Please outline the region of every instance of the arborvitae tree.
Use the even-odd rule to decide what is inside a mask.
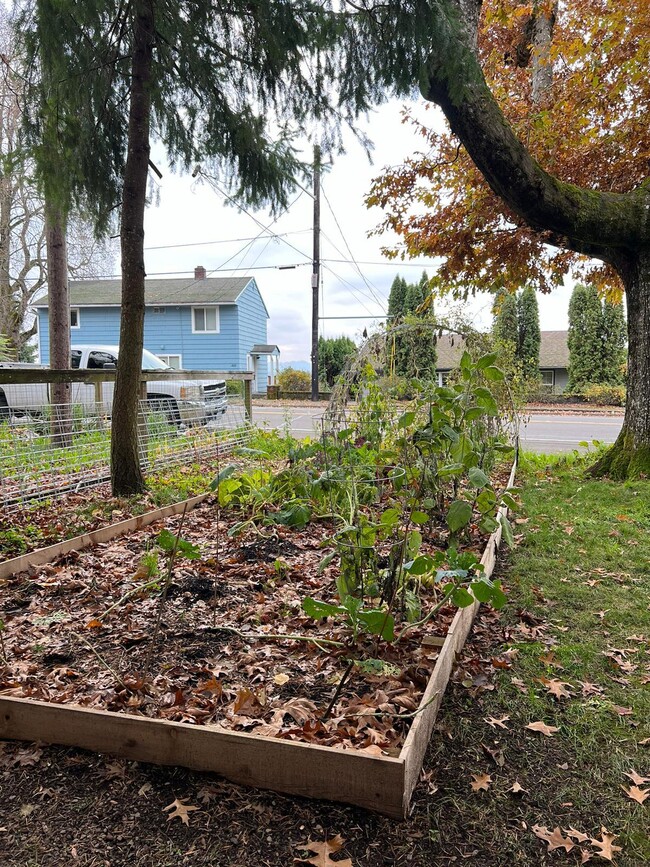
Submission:
[[[327,338],[319,337],[318,344],[319,379],[332,388],[336,379],[344,369],[349,358],[357,351],[357,347],[353,340],[345,336],[333,338]]]
[[[436,336],[434,326],[434,313],[428,275],[424,271],[419,282],[407,285],[404,304],[403,332],[401,336],[400,374],[407,378],[433,379],[435,375],[437,355],[436,350]]]
[[[517,300],[518,328],[518,349],[517,353],[521,361],[523,376],[530,381],[539,377],[539,357],[541,340],[538,305],[536,294],[533,286],[526,286]]]
[[[586,384],[603,382],[603,318],[601,301],[595,287],[577,284],[573,291],[569,306],[569,324],[568,337],[569,359],[569,378],[568,387],[569,391],[580,391]]]
[[[519,324],[517,299],[516,295],[506,290],[501,290],[497,292],[493,309],[494,318],[493,327],[493,334],[496,339],[504,343],[510,343],[514,345],[516,353],[518,347],[519,339]]]
[[[626,360],[626,323],[623,305],[604,300],[602,316],[603,342],[602,351],[602,384],[621,385],[624,381],[624,375]]]
[[[407,284],[404,278],[397,275],[394,279],[390,289],[388,300],[388,308],[389,326],[393,324],[394,320],[402,317],[405,310],[405,302],[407,290]]]

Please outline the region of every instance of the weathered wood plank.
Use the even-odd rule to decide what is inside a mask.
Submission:
[[[457,657],[464,645],[480,606],[479,602],[458,611],[454,618],[419,706],[421,712],[415,717],[399,756],[405,761],[405,775],[403,813],[407,815],[412,793],[417,783],[426,751],[448,683]],[[502,534],[501,523],[496,531],[490,536],[481,560],[486,577],[491,577],[496,561],[496,557]],[[517,463],[515,458],[508,482],[508,488],[514,485]],[[507,509],[503,506],[499,510],[499,517],[507,515]]]
[[[0,580],[32,567],[47,564],[67,552],[82,550],[96,544],[108,541],[146,526],[159,520],[181,513],[184,509],[191,510],[204,501],[211,493],[207,492],[186,500],[165,506],[99,529],[71,538],[0,563]]]
[[[155,764],[187,767],[194,770],[214,772],[236,783],[314,798],[334,800],[356,805],[396,818],[402,818],[402,795],[404,787],[404,761],[398,758],[372,756],[358,751],[337,749],[225,730],[215,726],[195,726],[67,705],[0,696],[0,738],[42,742],[75,747]]]

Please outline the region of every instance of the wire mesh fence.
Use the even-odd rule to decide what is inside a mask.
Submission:
[[[110,477],[110,446],[111,420],[102,404],[76,405],[68,406],[49,405],[29,407],[20,414],[6,414],[0,418],[0,507],[11,509],[33,500],[47,499],[65,492],[76,491],[107,481]],[[180,401],[170,406],[161,400],[141,401],[138,428],[138,442],[142,467],[149,472],[175,464],[206,460],[224,454],[249,441],[253,426],[246,416],[243,401],[231,400],[224,412],[206,418],[204,408]]]

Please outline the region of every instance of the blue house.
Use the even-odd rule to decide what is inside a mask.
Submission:
[[[193,278],[145,280],[145,303],[144,346],[172,367],[190,370],[251,370],[256,374],[252,391],[265,392],[269,370],[273,383],[278,367],[278,348],[267,344],[267,322],[269,314],[253,277],[207,278],[205,268],[198,266]],[[119,341],[121,292],[121,280],[80,280],[70,282],[71,344],[117,345]],[[35,303],[39,324],[39,350],[41,364],[49,363],[48,296]]]

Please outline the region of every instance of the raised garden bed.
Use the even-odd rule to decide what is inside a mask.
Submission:
[[[156,661],[158,673],[147,690],[126,672],[139,669],[149,637],[141,625],[150,621],[156,598],[126,600],[114,621],[107,614],[101,627],[88,625],[139,579],[132,581],[143,553],[150,549],[157,529],[134,531],[114,542],[132,520],[102,530],[105,541],[81,555],[57,556],[56,563],[4,584],[5,618],[8,594],[16,593],[12,618],[24,618],[14,642],[9,636],[18,625],[13,622],[5,640],[5,653],[16,661],[5,674],[0,702],[0,736],[75,746],[138,760],[216,772],[236,782],[309,796],[349,802],[399,818],[405,814],[454,661],[469,632],[478,603],[452,614],[444,610],[433,631],[415,631],[401,649],[388,654],[389,677],[355,672],[341,692],[340,705],[325,724],[318,723],[345,666],[340,658],[308,642],[247,639],[247,634],[265,634],[265,620],[275,622],[274,605],[285,606],[288,633],[298,620],[303,632],[317,638],[318,625],[294,612],[305,575],[313,593],[313,563],[322,556],[318,535],[306,543],[301,533],[277,532],[259,545],[245,540],[221,552],[220,572],[230,577],[215,584],[210,570],[179,561]],[[218,613],[206,603],[214,598],[215,588],[245,596],[242,619],[234,620],[227,604]],[[208,504],[186,518],[183,538],[204,537],[213,511]],[[282,573],[295,594],[270,604],[264,589]],[[482,560],[487,577],[491,573],[501,528],[489,540]],[[239,633],[223,631],[219,626],[223,614]],[[173,663],[180,641],[185,667]],[[336,641],[337,632],[330,627],[321,636]],[[209,544],[205,543],[202,563],[210,563]],[[302,669],[308,671],[307,686],[298,680]],[[32,561],[43,563],[46,554],[31,554]],[[178,515],[182,506],[159,511]],[[239,657],[234,667],[228,662],[236,653]],[[221,661],[210,666],[217,650]],[[444,642],[440,632],[450,623]],[[376,717],[378,704],[386,710]]]
[[[499,468],[498,454],[513,450],[499,440],[499,407],[487,384],[503,379],[490,354],[473,362],[466,352],[461,363],[463,381],[450,388],[426,386],[405,412],[392,412],[371,375],[353,417],[339,409],[324,421],[321,442],[289,446],[284,467],[258,449],[245,449],[248,467],[216,466],[215,498],[192,501],[141,517],[40,554],[26,555],[13,567],[30,571],[7,575],[0,587],[4,627],[0,635],[0,736],[80,746],[136,759],[214,771],[237,782],[356,804],[394,816],[404,816],[448,678],[481,601],[500,606],[506,601],[498,583],[490,580],[501,532],[512,535],[506,517],[514,476]]]

